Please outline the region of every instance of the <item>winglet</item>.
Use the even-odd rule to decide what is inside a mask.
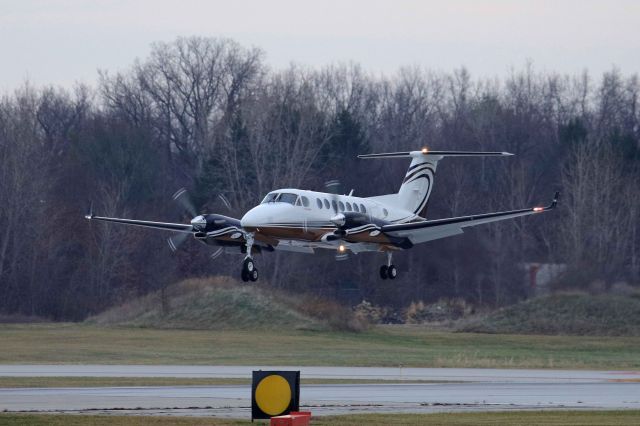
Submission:
[[[85,218],[89,220],[93,219],[94,216],[93,211],[93,204],[91,201],[88,212],[85,216]]]
[[[553,198],[552,203],[546,208],[548,209],[552,209],[556,207],[560,195],[560,191],[556,191]]]
[[[553,199],[550,205],[543,207],[535,207],[533,208],[533,212],[537,213],[546,211],[554,209],[556,207],[560,193],[559,191],[556,191],[554,195]]]

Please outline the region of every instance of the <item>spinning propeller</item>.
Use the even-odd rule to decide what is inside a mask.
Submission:
[[[345,224],[346,226],[346,217],[344,213],[340,212],[338,196],[341,186],[340,180],[330,180],[325,183],[325,187],[328,193],[331,194],[331,208],[334,214],[329,220],[338,228],[332,233],[334,234],[328,236],[327,241],[342,241],[346,233]],[[338,261],[346,260],[349,256],[346,246],[341,242],[335,255],[335,259]]]
[[[167,239],[167,242],[172,252],[175,252],[187,239],[191,235],[205,228],[207,224],[206,218],[198,214],[195,206],[188,192],[185,188],[179,188],[172,196],[172,200],[178,204],[186,214],[193,218],[190,222],[192,226],[192,234],[184,232],[175,235]],[[220,203],[228,211],[232,210],[230,201],[222,194],[218,194],[215,198],[216,202],[216,208]],[[223,252],[223,247],[219,247],[209,256],[213,259],[219,257]]]

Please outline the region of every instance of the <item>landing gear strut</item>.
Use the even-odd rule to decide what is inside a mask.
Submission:
[[[252,248],[254,241],[253,234],[247,233],[245,236],[246,242],[247,254],[243,262],[241,273],[241,277],[244,282],[250,281],[254,282],[258,280],[259,275],[253,259],[251,256]]]
[[[392,252],[388,251],[387,254],[387,264],[381,266],[379,271],[381,279],[395,279],[398,274],[396,266],[392,264]]]

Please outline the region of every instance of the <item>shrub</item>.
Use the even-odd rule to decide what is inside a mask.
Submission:
[[[457,299],[441,299],[437,302],[432,304],[426,304],[422,301],[412,302],[405,311],[405,322],[409,324],[417,324],[433,322],[440,322],[457,320],[471,313],[472,309],[463,299],[455,298]]]

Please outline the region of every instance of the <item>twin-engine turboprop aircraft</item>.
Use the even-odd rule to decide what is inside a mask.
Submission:
[[[295,189],[279,189],[268,193],[260,204],[248,211],[240,220],[219,214],[198,214],[188,224],[156,222],[95,216],[91,211],[86,219],[121,223],[182,233],[176,240],[168,239],[172,250],[190,234],[200,242],[219,247],[217,254],[225,247],[235,247],[246,254],[240,275],[244,281],[257,281],[258,273],[253,256],[256,252],[281,250],[313,254],[316,249],[328,249],[337,251],[337,259],[344,258],[348,252],[381,252],[386,254],[386,262],[379,269],[381,279],[395,279],[398,273],[391,260],[394,251],[410,249],[417,244],[463,233],[467,227],[544,212],[555,208],[559,193],[557,192],[549,206],[432,220],[427,220],[424,213],[432,190],[437,163],[445,157],[482,156],[511,156],[506,152],[476,152],[430,151],[425,148],[419,151],[358,155],[364,159],[381,159],[410,158],[411,162],[398,193],[369,197],[355,197],[352,190],[348,195]],[[173,196],[179,199],[185,191],[181,190]],[[327,183],[330,188],[335,183]]]

